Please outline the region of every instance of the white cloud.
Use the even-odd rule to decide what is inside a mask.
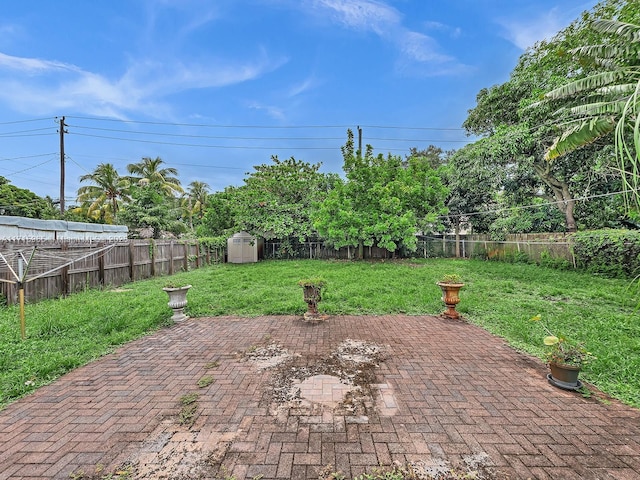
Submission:
[[[71,71],[78,71],[81,69],[72,65],[56,61],[51,61],[34,58],[24,58],[7,55],[0,52],[0,68],[4,67],[24,73],[31,74],[44,73],[48,71],[66,70]]]
[[[253,60],[242,62],[211,61],[204,64],[189,64],[168,59],[161,61],[141,61],[132,65],[121,77],[114,80],[97,73],[86,71],[77,66],[57,61],[18,57],[0,53],[0,79],[4,83],[0,93],[0,98],[17,111],[42,114],[57,113],[62,109],[99,115],[105,115],[123,118],[129,113],[138,112],[164,114],[170,108],[163,101],[164,96],[193,89],[208,88],[218,88],[251,80],[277,68],[288,60],[284,58],[272,60],[264,51]]]
[[[384,40],[394,45],[401,55],[397,63],[399,67],[397,71],[403,74],[436,75],[459,73],[467,68],[451,56],[441,53],[440,45],[431,37],[423,33],[410,30],[404,26],[401,13],[390,5],[378,0],[307,0],[301,6],[305,12],[311,11],[318,15],[323,15],[347,28],[363,31],[369,31],[374,33]],[[411,62],[416,62],[420,64],[407,69]],[[443,25],[432,22],[431,25]]]
[[[319,82],[314,76],[310,76],[305,79],[301,82],[290,87],[288,94],[289,97],[293,97],[297,96],[314,88],[318,86]]]
[[[568,24],[570,20],[563,18],[558,9],[556,8],[533,17],[526,15],[521,15],[517,20],[513,19],[500,18],[495,21],[504,29],[504,37],[509,41],[518,47],[523,50],[533,46],[537,42],[552,37]]]
[[[311,0],[311,3],[314,8],[321,10],[328,10],[332,12],[335,19],[346,26],[363,30],[370,30],[379,35],[383,35],[386,29],[391,25],[399,25],[401,21],[401,16],[397,10],[381,2],[373,0]]]
[[[454,61],[454,58],[438,53],[438,47],[434,39],[426,35],[417,32],[407,31],[398,37],[398,46],[407,57],[419,62],[435,62],[440,63]]]
[[[458,27],[452,27],[443,23],[434,21],[427,21],[422,23],[427,30],[434,30],[443,32],[448,33],[451,38],[459,38],[462,32],[462,30]]]
[[[275,119],[280,121],[285,119],[285,114],[283,109],[272,105],[268,105],[257,102],[251,102],[247,104],[248,108],[261,111],[265,111],[269,116]]]

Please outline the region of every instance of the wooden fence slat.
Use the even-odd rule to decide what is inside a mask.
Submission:
[[[37,248],[50,255],[39,257],[27,274],[27,280],[37,274],[43,275],[35,280],[25,282],[25,297],[30,302],[67,295],[88,288],[101,288],[107,286],[119,286],[129,282],[166,274],[175,271],[174,261],[183,263],[185,271],[194,266],[198,268],[210,264],[199,260],[200,245],[194,242],[176,242],[172,240],[131,240],[115,244],[111,249],[82,259],[68,266],[56,269],[54,257],[58,251],[71,258],[76,254],[80,257],[103,245],[90,242],[37,242]],[[0,251],[9,257],[17,250],[33,248],[35,244],[24,241],[0,241]],[[13,283],[0,282],[0,293],[10,305],[17,302],[17,289]],[[15,280],[6,266],[0,265],[0,275],[7,280]],[[190,249],[195,245],[196,251],[196,261],[190,263]],[[203,258],[210,258],[209,247],[204,247]]]

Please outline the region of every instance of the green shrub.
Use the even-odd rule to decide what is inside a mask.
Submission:
[[[514,251],[505,251],[503,261],[510,263],[531,263],[531,261],[528,254],[524,252]]]
[[[571,264],[566,258],[556,257],[552,256],[550,252],[546,251],[542,251],[540,254],[540,259],[538,263],[541,267],[553,268],[561,270],[568,270],[572,268]]]
[[[588,272],[616,278],[631,278],[640,274],[640,232],[629,230],[611,230],[607,229],[585,232],[579,232],[573,235],[574,242],[573,249],[577,267]]]

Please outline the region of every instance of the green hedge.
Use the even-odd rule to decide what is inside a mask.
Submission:
[[[612,230],[607,229],[576,233],[573,237],[573,249],[576,260],[576,266],[589,272],[619,278],[632,278],[640,275],[640,232],[633,230]]]

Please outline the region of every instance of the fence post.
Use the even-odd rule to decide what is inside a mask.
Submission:
[[[135,281],[135,250],[134,241],[130,240],[128,245],[129,265],[129,271],[130,281],[133,282]]]
[[[105,260],[104,255],[105,257],[106,252],[102,252],[102,253],[98,255],[98,282],[101,287],[104,287],[105,283]],[[98,248],[104,247],[104,243],[100,242],[99,244],[98,242]]]
[[[155,277],[156,275],[156,267],[155,263],[156,259],[156,247],[154,239],[149,239],[149,249],[151,264],[150,273],[151,277]]]
[[[69,266],[64,266],[66,267],[61,268],[61,294],[63,297],[69,295]],[[68,248],[66,243],[61,243],[61,251],[63,252],[67,250]]]
[[[169,259],[168,274],[171,275],[174,273],[174,258],[173,254],[174,244],[173,239],[169,244]]]
[[[184,258],[183,259],[183,269],[185,272],[189,270],[189,253],[190,251],[188,242],[184,242],[183,247]]]

